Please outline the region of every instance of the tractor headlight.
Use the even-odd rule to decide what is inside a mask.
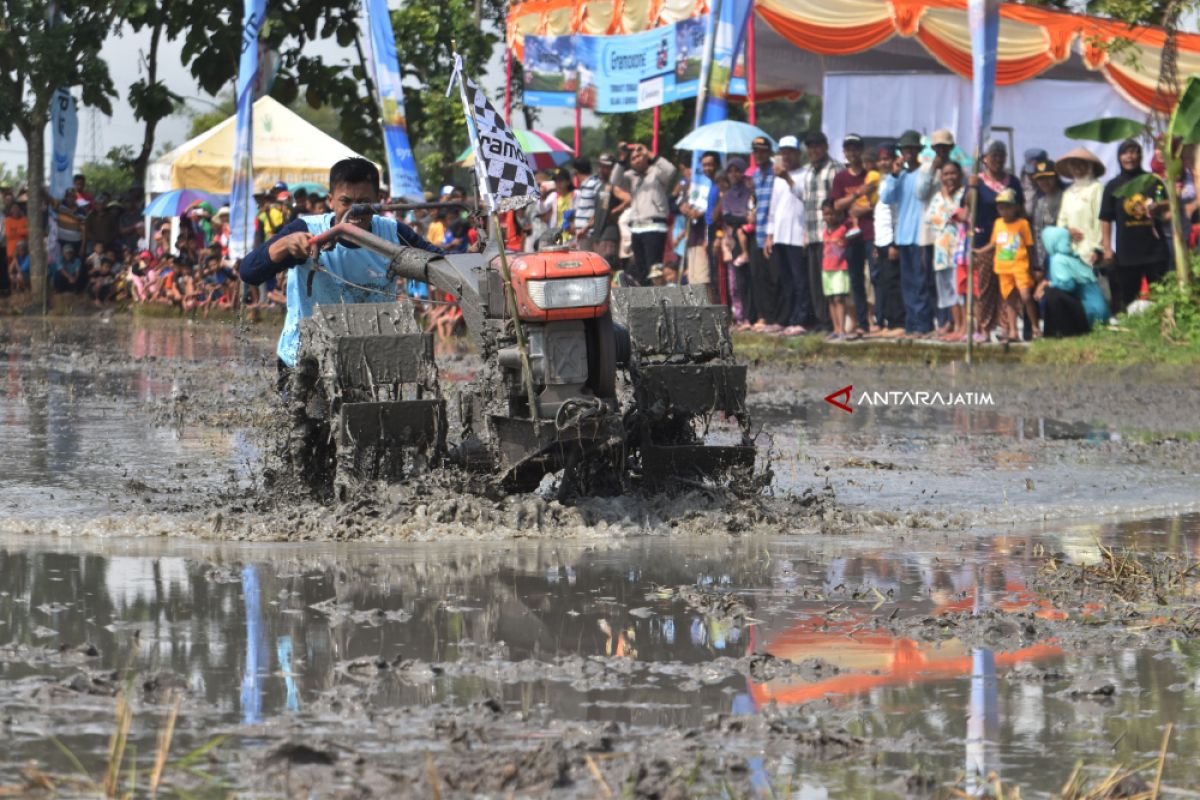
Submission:
[[[563,309],[601,306],[607,301],[609,290],[609,276],[565,278],[547,280],[530,280],[525,283],[530,301],[541,310]]]

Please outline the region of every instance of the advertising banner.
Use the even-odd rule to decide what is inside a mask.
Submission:
[[[75,100],[67,89],[56,89],[51,102],[52,147],[51,170],[49,180],[51,197],[61,200],[65,191],[73,185],[74,161],[79,125]]]
[[[402,80],[391,22],[386,0],[368,0],[367,5],[374,76],[381,106],[389,181],[390,197],[422,201],[424,194],[407,133]]]
[[[231,190],[230,238],[229,251],[232,258],[243,258],[253,246],[256,206],[253,195],[253,172],[252,168],[254,87],[258,78],[259,34],[265,19],[266,0],[245,0],[241,49],[237,81],[237,114]]]
[[[574,35],[551,37],[526,36],[524,57],[525,79],[525,103],[531,106],[573,107],[577,104],[600,113],[615,113],[642,110],[697,96],[704,52],[706,26],[709,18],[705,15],[647,31],[621,36],[596,36]]]

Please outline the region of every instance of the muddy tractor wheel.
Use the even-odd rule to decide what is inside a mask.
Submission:
[[[587,321],[586,326],[588,349],[588,386],[595,396],[603,400],[615,400],[617,389],[616,345],[613,321],[610,310],[600,317]]]

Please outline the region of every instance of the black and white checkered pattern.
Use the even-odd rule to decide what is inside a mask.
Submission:
[[[502,212],[519,208],[539,200],[540,196],[533,167],[503,118],[493,107],[480,87],[464,75],[460,75],[462,82],[462,98],[469,125],[473,115],[477,128],[472,134],[475,156],[476,177],[489,212]]]

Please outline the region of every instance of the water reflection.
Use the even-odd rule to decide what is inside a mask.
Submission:
[[[174,671],[219,722],[254,724],[285,716],[326,721],[332,709],[471,703],[489,696],[514,709],[542,705],[555,717],[646,726],[700,726],[711,713],[759,713],[770,705],[844,720],[847,714],[878,744],[880,776],[907,774],[917,762],[943,776],[1000,772],[1047,789],[1060,785],[1076,757],[1123,758],[1153,748],[1158,725],[1200,711],[1193,692],[1200,652],[1183,642],[1169,659],[1145,650],[1065,652],[1059,643],[1045,640],[1004,651],[973,648],[955,639],[933,643],[890,631],[885,622],[991,609],[1062,613],[1039,603],[1026,586],[1041,557],[1086,534],[1079,525],[1073,530],[947,540],[902,547],[865,540],[686,542],[639,541],[617,550],[551,545],[482,549],[464,545],[399,552],[375,548],[280,548],[154,554],[151,543],[135,543],[116,556],[0,547],[0,712],[28,716],[34,709],[15,687],[32,676],[68,677],[80,668],[37,650],[92,641],[103,654],[92,666]],[[1093,540],[1195,553],[1200,517],[1133,525],[1089,526]],[[1062,683],[1008,677],[1019,662],[1060,669],[1068,675],[1106,675],[1124,689],[1108,703],[1067,698]],[[720,659],[763,651],[798,662],[818,658],[838,671],[754,681]],[[31,756],[46,757],[43,739],[17,737],[0,763],[0,778]],[[700,607],[731,590],[744,610],[723,616]],[[831,787],[843,778],[809,764],[807,782]],[[1194,752],[1200,733],[1180,730],[1179,753]],[[665,588],[680,586],[698,591],[690,606]],[[1183,758],[1183,772],[1200,780],[1200,764]],[[376,671],[376,662],[419,666]],[[103,748],[101,736],[80,746]],[[783,767],[763,763],[764,776]]]

